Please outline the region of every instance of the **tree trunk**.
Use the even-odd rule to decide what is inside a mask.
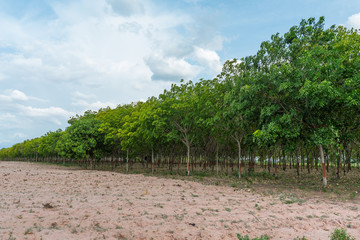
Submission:
[[[129,160],[129,150],[127,150],[127,154],[126,163],[126,172],[128,172],[129,168],[128,169],[129,164],[128,166]]]
[[[187,174],[189,177],[190,173],[190,145],[188,144],[186,145],[187,149]]]
[[[274,175],[276,179],[277,176],[277,157],[276,152],[276,148],[275,146],[273,159],[274,161],[273,160],[274,170]]]
[[[300,176],[300,170],[299,167],[300,169],[299,162],[299,158],[297,150],[295,153],[296,161],[296,166],[297,176]]]
[[[218,170],[219,161],[219,157],[218,150],[219,152],[218,147],[217,145],[216,150],[216,171],[218,176],[219,168]]]
[[[238,175],[240,181],[241,178],[241,169],[242,165],[241,160],[241,141],[238,141],[238,166],[239,164],[238,171],[239,169]]]
[[[270,174],[271,162],[271,150],[268,150],[268,171]]]
[[[327,182],[326,173],[325,162],[323,148],[321,144],[319,145],[320,155],[322,167],[323,177],[323,187],[327,187]]]
[[[351,162],[352,148],[349,146],[348,145],[345,151],[346,151],[346,160],[348,167],[347,166],[347,171],[348,173],[351,169]]]
[[[337,170],[336,175],[339,180],[340,178],[341,164],[341,151],[339,151],[339,155],[337,157]]]
[[[151,155],[152,161],[152,168],[151,166],[152,170],[152,175],[154,172],[154,152],[152,147],[152,157]]]

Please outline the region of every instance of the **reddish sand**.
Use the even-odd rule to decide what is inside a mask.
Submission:
[[[265,233],[274,239],[292,239],[304,236],[308,239],[328,239],[333,229],[341,227],[357,239],[360,239],[360,204],[352,202],[338,202],[319,198],[302,201],[291,199],[285,204],[286,199],[276,194],[266,196],[255,193],[248,189],[238,189],[221,186],[210,186],[188,181],[163,179],[138,175],[127,175],[110,172],[68,169],[55,166],[18,162],[0,162],[0,239],[60,239],[227,239],[237,239],[236,233],[256,238]]]

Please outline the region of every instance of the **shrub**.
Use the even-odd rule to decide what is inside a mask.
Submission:
[[[248,235],[242,236],[241,234],[237,234],[237,236],[238,240],[250,240],[252,239],[250,239]],[[270,238],[269,236],[265,235],[261,235],[260,238],[257,237],[253,239],[252,240],[269,240]]]
[[[331,240],[354,240],[356,239],[351,236],[352,235],[347,235],[346,230],[345,230],[341,228],[342,229],[335,229],[333,233],[331,235]]]

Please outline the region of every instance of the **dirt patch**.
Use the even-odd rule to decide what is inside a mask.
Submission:
[[[333,229],[342,227],[355,238],[360,238],[360,204],[356,202],[340,202],[335,199],[315,198],[288,193],[272,194],[257,193],[250,189],[240,189],[229,187],[204,185],[200,183],[135,175],[131,175],[109,172],[67,169],[55,166],[18,162],[0,162],[0,239],[142,239],[237,239],[237,233],[254,237],[266,234],[274,239],[292,239],[304,236],[308,239],[328,239]]]

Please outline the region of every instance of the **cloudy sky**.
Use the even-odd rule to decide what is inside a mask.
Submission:
[[[221,71],[222,63],[228,59],[239,58],[256,53],[261,42],[269,39],[272,34],[286,32],[291,26],[296,25],[304,18],[325,16],[327,27],[334,24],[360,28],[360,0],[224,0],[86,0],[0,0],[0,148],[10,146],[15,143],[43,135],[48,131],[66,128],[68,118],[89,109],[96,110],[107,106],[114,107],[118,105],[146,99],[151,96],[156,96],[166,88],[182,79],[212,78]]]

